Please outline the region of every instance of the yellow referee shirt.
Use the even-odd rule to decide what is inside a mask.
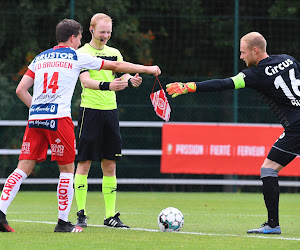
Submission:
[[[81,84],[82,88],[81,98],[81,102],[80,106],[94,109],[105,110],[111,110],[117,108],[116,95],[115,91],[110,91],[94,90],[86,88]],[[90,54],[93,56],[108,60],[115,61],[123,61],[123,58],[119,50],[108,46],[104,44],[104,49],[100,50],[93,48],[90,44],[86,43],[84,46],[79,49],[79,51]],[[91,78],[98,81],[109,82],[113,81],[115,77],[115,73],[110,70],[99,70],[101,71],[93,70],[88,70]]]

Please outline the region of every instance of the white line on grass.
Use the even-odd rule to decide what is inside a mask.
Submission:
[[[198,213],[184,213],[185,217],[187,215],[191,215],[195,216],[199,215],[204,216],[213,216],[234,217],[263,217],[263,218],[267,215],[263,214],[240,214],[234,213],[230,214],[216,213],[212,214]],[[149,215],[149,213],[126,213],[122,212],[122,214],[133,215]],[[292,215],[279,215],[282,217],[289,217]],[[293,217],[299,217],[300,215],[293,215]],[[101,213],[93,213],[96,214],[103,214]],[[28,213],[30,213],[29,211]]]
[[[226,234],[218,234],[208,233],[190,232],[175,232],[173,233],[182,234],[198,235],[207,236],[211,236],[230,237],[238,237],[257,238],[279,240],[298,241],[300,241],[300,238],[293,238],[279,237],[273,236],[275,237],[256,235],[246,235]],[[128,230],[141,231],[152,232],[156,232],[163,233],[158,230],[151,229],[137,228],[119,228],[119,230]],[[38,221],[18,220],[9,220],[11,221],[20,222],[31,223],[50,224],[58,224],[55,222]],[[89,227],[107,227],[103,225],[90,225],[89,223]]]
[[[222,214],[211,214],[193,213],[186,213],[183,215],[191,215],[195,216],[199,215],[204,216],[214,216],[233,217],[263,217],[264,220],[265,214]],[[57,212],[56,211],[40,212],[21,212],[17,211],[19,212],[8,212],[11,214],[47,214],[51,213],[53,214],[57,214]],[[124,212],[121,214],[134,215],[149,215],[149,213],[124,213]],[[102,215],[103,213],[98,212],[94,212],[93,214],[98,215]],[[292,215],[281,215],[281,217],[289,217]],[[298,215],[293,215],[293,217],[299,217],[300,215],[300,214]]]
[[[10,214],[14,213],[12,214],[47,214],[52,213],[50,212],[9,212]],[[56,210],[55,212],[52,212],[54,215],[54,213],[57,214]]]

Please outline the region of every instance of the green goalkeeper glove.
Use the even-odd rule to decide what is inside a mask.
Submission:
[[[166,90],[170,96],[171,94],[173,99],[174,98],[182,94],[186,94],[190,92],[195,92],[196,90],[196,86],[195,82],[182,83],[180,82],[174,82],[176,83],[171,83],[166,85]]]

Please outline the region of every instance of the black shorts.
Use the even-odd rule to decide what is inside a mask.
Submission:
[[[267,158],[280,164],[283,166],[285,166],[289,163],[298,155],[300,155],[300,131],[284,131],[283,133],[277,140],[274,144],[267,157]]]
[[[78,161],[84,161],[88,160],[95,161],[101,161],[102,159],[115,160],[121,160],[122,154],[121,156],[122,141],[120,132],[118,111],[117,109],[111,110],[100,110],[80,107],[79,113],[78,128],[78,137],[77,141],[78,157]]]

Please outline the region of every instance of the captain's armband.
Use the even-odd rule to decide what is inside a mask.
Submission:
[[[235,89],[245,88],[245,84],[244,77],[245,77],[244,73],[240,73],[235,76],[230,78],[232,79],[234,83]]]

